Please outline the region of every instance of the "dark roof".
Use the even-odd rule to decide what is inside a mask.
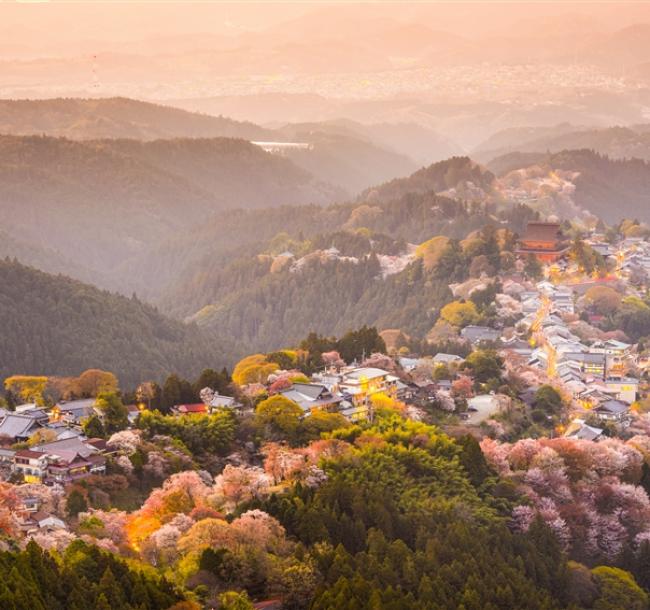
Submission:
[[[572,360],[578,362],[598,364],[604,364],[606,359],[605,354],[593,353],[571,352],[567,352],[562,355],[564,356],[563,360]]]
[[[31,417],[25,415],[11,413],[5,417],[0,424],[0,435],[6,435],[12,438],[29,436],[31,429],[37,425],[37,420]]]
[[[289,389],[293,389],[299,392],[304,395],[309,397],[315,400],[321,397],[323,394],[328,392],[327,388],[323,385],[319,384],[314,384],[298,382],[294,382]]]
[[[495,329],[489,327],[470,325],[465,327],[461,331],[461,336],[473,343],[481,341],[495,341],[500,338],[501,332]]]
[[[627,404],[617,400],[609,400],[602,403],[602,404],[595,408],[596,411],[603,411],[615,414],[625,413],[629,410],[630,406]]]
[[[47,519],[51,517],[52,516],[48,513],[43,511],[37,511],[31,515],[31,519],[36,522],[38,523]]]
[[[559,223],[539,222],[529,222],[525,233],[522,239],[525,241],[527,240],[542,241],[557,241],[563,238],[560,225]]]
[[[40,452],[34,451],[27,449],[16,451],[15,456],[18,457],[22,457],[26,458],[35,459],[41,458],[45,456],[45,452]]]

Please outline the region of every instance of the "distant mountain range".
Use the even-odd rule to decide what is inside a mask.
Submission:
[[[208,116],[179,109],[125,98],[84,99],[67,98],[40,100],[0,100],[0,134],[27,135],[37,134],[76,139],[131,138],[143,140],[195,137],[203,138],[228,137],[256,140],[273,139],[272,132],[252,123],[236,121],[223,117]]]
[[[455,151],[453,145],[429,130],[413,125],[387,125],[368,126],[348,121],[287,125],[277,128],[265,128],[246,121],[239,121],[126,98],[83,99],[67,98],[44,100],[0,100],[0,134],[54,136],[75,140],[126,139],[141,141],[183,139],[237,138],[252,141],[288,142],[297,141],[312,144],[309,150],[287,151],[288,158],[322,182],[328,182],[341,190],[340,195],[351,196],[373,184],[414,171],[419,164],[448,157]],[[295,202],[290,194],[283,203]],[[156,160],[166,165],[158,154]],[[217,177],[224,175],[216,172]]]
[[[476,149],[472,156],[484,162],[515,152],[525,153],[530,152],[542,153],[547,152],[553,153],[568,150],[589,149],[614,159],[636,158],[650,160],[650,125],[635,125],[628,127],[613,127],[601,129],[578,128],[567,124],[562,124],[554,127],[509,129],[495,134]]]

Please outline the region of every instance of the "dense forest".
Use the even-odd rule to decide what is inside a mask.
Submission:
[[[147,573],[129,568],[127,563],[108,553],[100,551],[97,547],[78,541],[71,544],[60,557],[43,550],[34,542],[30,542],[24,551],[0,552],[0,607],[7,610],[85,610],[92,608],[99,610],[157,610],[170,607],[183,600],[183,596],[166,580],[151,572]]]
[[[371,250],[378,254],[399,254],[407,243],[419,244],[438,234],[460,239],[490,223],[500,223],[521,234],[529,220],[533,220],[537,215],[527,206],[517,206],[498,212],[494,206],[468,204],[428,192],[408,194],[383,204],[341,204],[323,208],[315,206],[285,207],[257,212],[238,211],[219,221],[208,223],[191,238],[181,237],[142,261],[136,273],[144,285],[146,278],[167,278],[167,286],[162,295],[150,294],[151,298],[169,313],[185,316],[235,290],[250,286],[254,279],[264,276],[271,262],[256,259],[256,255],[279,254],[287,250],[298,256],[316,249],[334,247],[349,255],[369,254]],[[366,242],[361,251],[352,252],[346,249],[361,241]]]
[[[312,415],[307,421],[321,418],[327,429],[313,428],[305,440],[294,433],[307,426],[299,411],[273,415],[273,404],[287,400],[277,396],[260,401],[252,420],[237,420],[230,413],[177,417],[147,411],[138,421],[138,429],[118,432],[109,441],[120,453],[111,474],[76,486],[68,494],[67,507],[76,507],[71,532],[40,532],[36,541],[55,552],[41,551],[33,541],[22,551],[0,552],[1,606],[18,610],[49,608],[147,609],[151,608],[253,610],[252,600],[277,600],[283,610],[493,610],[523,608],[534,610],[646,610],[649,543],[644,538],[637,546],[619,544],[618,529],[602,533],[616,553],[578,556],[555,534],[563,519],[552,521],[544,511],[545,496],[554,491],[548,484],[560,458],[548,464],[548,449],[536,447],[547,466],[531,483],[539,493],[540,513],[537,517],[515,474],[501,472],[508,460],[496,460],[498,448],[484,452],[471,434],[452,438],[434,426],[402,418],[397,404],[378,407],[374,423],[335,421],[332,414]],[[609,512],[609,505],[636,506],[645,495],[643,489],[621,483],[609,472],[603,484],[622,493],[598,508]],[[218,456],[251,439],[260,444],[261,463],[219,464]],[[591,442],[569,446],[564,438],[560,451],[572,469],[591,469],[584,458],[597,448]],[[127,489],[144,492],[135,507],[113,509]],[[603,446],[599,460],[621,470],[628,466]],[[528,452],[509,450],[512,463],[520,464]],[[1,500],[11,501],[11,487],[0,489]],[[50,502],[54,492],[46,487],[40,496]],[[633,524],[635,514],[623,513],[620,517]],[[572,512],[580,537],[580,513]],[[522,528],[521,515],[531,515]]]
[[[191,376],[207,366],[218,367],[227,364],[232,355],[231,345],[214,337],[212,333],[165,317],[152,307],[141,302],[135,297],[129,298],[103,291],[62,276],[52,276],[9,260],[0,261],[0,284],[3,288],[0,297],[0,378],[16,373],[31,374],[75,375],[90,367],[114,371],[127,388],[147,379],[160,379],[172,370]]]
[[[257,349],[273,349],[294,343],[310,331],[328,334],[340,334],[364,324],[377,324],[382,328],[398,327],[422,336],[431,329],[436,320],[438,311],[451,297],[447,284],[424,273],[421,262],[414,263],[412,267],[386,281],[376,280],[380,270],[377,258],[372,256],[357,263],[343,261],[313,262],[299,273],[284,271],[277,274],[267,274],[260,280],[203,309],[196,317],[200,324],[244,341]]]

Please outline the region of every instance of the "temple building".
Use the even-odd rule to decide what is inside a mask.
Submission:
[[[529,222],[525,233],[519,241],[519,246],[516,253],[521,256],[535,255],[540,261],[546,263],[556,261],[568,251],[569,247],[568,243],[566,242],[559,223],[549,222]]]

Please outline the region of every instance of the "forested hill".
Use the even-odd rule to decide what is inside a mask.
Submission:
[[[229,344],[218,340],[208,331],[200,332],[196,327],[172,320],[135,298],[129,298],[103,291],[60,275],[50,275],[13,261],[3,260],[0,264],[0,329],[0,378],[13,374],[73,375],[92,366],[115,372],[125,387],[131,387],[145,379],[161,379],[172,371],[192,376],[205,367],[218,367],[228,364],[233,355]]]
[[[587,149],[567,150],[558,153],[548,154],[534,153],[512,154],[494,160],[490,165],[496,171],[506,172],[535,165],[550,172],[559,169],[572,171],[577,173],[576,177],[572,180],[576,187],[573,197],[577,205],[591,212],[608,223],[614,224],[627,217],[650,221],[650,163],[639,159],[616,160]]]
[[[438,162],[423,168],[404,178],[398,178],[379,186],[368,189],[358,199],[373,202],[384,202],[397,199],[409,193],[442,192],[453,190],[465,191],[470,183],[475,187],[488,192],[494,179],[494,175],[467,157],[453,157],[447,160]]]
[[[398,328],[416,338],[424,338],[436,322],[439,309],[452,298],[447,284],[467,277],[474,259],[484,254],[496,262],[499,257],[488,245],[493,240],[469,239],[466,253],[457,242],[449,243],[449,238],[462,238],[489,225],[519,231],[534,214],[530,208],[519,206],[496,214],[488,208],[429,194],[411,195],[382,206],[337,206],[301,219],[297,212],[292,220],[290,210],[283,210],[284,230],[244,255],[230,260],[210,255],[210,251],[187,266],[160,301],[163,309],[176,316],[190,316],[202,326],[246,344],[250,351],[275,349],[292,344],[313,330],[326,335],[340,334],[364,324],[376,326],[381,329]],[[338,217],[339,227],[331,232],[317,232],[309,221],[320,220],[323,227]],[[446,261],[437,266],[432,263],[439,255]],[[153,269],[148,275],[159,275]]]
[[[231,119],[200,114],[165,106],[121,97],[94,99],[64,98],[40,100],[0,100],[0,133],[19,135],[39,134],[76,139],[121,138],[134,138],[144,140],[184,137],[231,137],[252,140],[273,139],[272,132],[252,123],[235,121]]]
[[[33,136],[0,136],[0,209],[4,229],[28,243],[58,252],[63,259],[83,259],[84,265],[100,273],[107,273],[118,263],[201,223],[214,214],[228,208],[272,207],[281,204],[328,203],[338,192],[321,183],[286,159],[274,156],[243,140],[227,139],[155,141],[147,143],[117,140],[78,142],[65,139]]]

